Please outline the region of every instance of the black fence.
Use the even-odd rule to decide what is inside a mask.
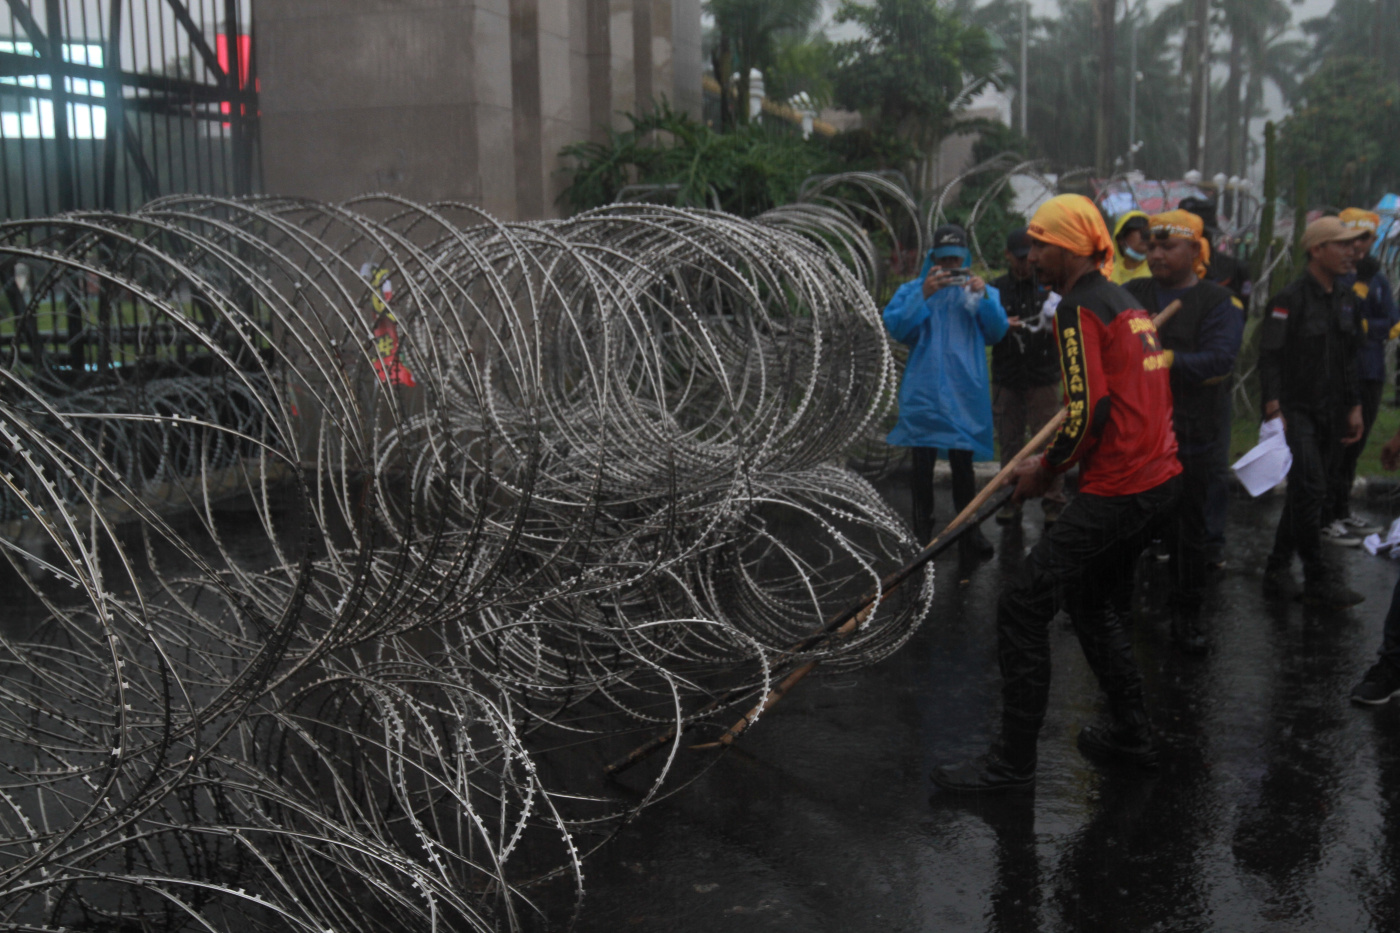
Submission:
[[[6,219],[43,216],[74,209],[129,210],[163,194],[186,192],[220,195],[248,194],[259,189],[257,74],[251,0],[8,0],[0,13],[0,206]]]

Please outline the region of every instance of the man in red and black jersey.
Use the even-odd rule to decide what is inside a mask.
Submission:
[[[1169,363],[1150,318],[1133,297],[1100,272],[1114,247],[1097,207],[1081,196],[1063,195],[1043,204],[1028,228],[1033,241],[1031,257],[1041,280],[1062,295],[1055,326],[1067,415],[1045,455],[1025,461],[1018,470],[1017,499],[1041,496],[1054,476],[1080,464],[1080,491],[1027,557],[1023,574],[999,599],[997,617],[1000,666],[1004,680],[1001,736],[985,756],[935,770],[934,783],[955,793],[1030,789],[1034,782],[1037,738],[1046,713],[1050,678],[1049,624],[1061,605],[1068,610],[1085,655],[1108,697],[1108,722],[1081,730],[1080,748],[1154,767],[1159,754],[1144,703],[1142,681],[1122,619],[1129,604],[1135,560],[1162,523],[1177,494],[1179,466],[1173,429]]]

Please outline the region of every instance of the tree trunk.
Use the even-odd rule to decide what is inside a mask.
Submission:
[[[1114,101],[1115,20],[1116,0],[1097,0],[1095,9],[1099,38],[1098,111],[1096,125],[1096,165],[1100,176],[1105,177],[1112,173],[1110,151],[1110,130],[1113,121]]]
[[[1209,48],[1209,0],[1193,0],[1194,16],[1187,52],[1186,68],[1192,76],[1188,134],[1188,167],[1206,173],[1204,143],[1206,111],[1209,80],[1208,58]]]
[[[1243,38],[1237,29],[1232,29],[1229,57],[1229,70],[1225,89],[1227,110],[1226,119],[1225,174],[1230,175],[1242,174],[1242,161],[1236,147],[1242,137],[1240,130],[1241,116],[1241,107],[1240,103],[1243,65]]]
[[[726,132],[733,127],[733,110],[731,96],[732,55],[728,37],[721,34],[715,52],[711,54],[716,80],[719,85],[719,132]]]

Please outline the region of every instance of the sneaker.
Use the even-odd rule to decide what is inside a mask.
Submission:
[[[1302,593],[1301,589],[1288,568],[1280,566],[1266,568],[1263,578],[1263,594],[1265,598],[1287,601],[1299,599]]]
[[[1353,535],[1364,537],[1370,534],[1379,534],[1384,530],[1381,526],[1375,525],[1363,518],[1354,515],[1350,515],[1338,521]]]
[[[1361,537],[1357,535],[1345,524],[1340,520],[1336,520],[1322,528],[1321,533],[1322,540],[1335,545],[1347,547],[1358,547],[1361,543]]]
[[[1353,688],[1350,695],[1351,702],[1358,704],[1378,706],[1386,703],[1392,698],[1400,694],[1400,668],[1383,660],[1373,665],[1360,683]]]
[[[1364,601],[1365,597],[1335,580],[1326,579],[1322,581],[1306,581],[1302,593],[1302,600],[1305,604],[1313,607],[1342,609],[1357,605]]]
[[[963,794],[992,794],[1028,792],[1034,790],[1035,766],[1023,769],[1015,768],[1001,757],[997,749],[993,748],[987,753],[974,759],[935,769],[931,775],[933,783],[945,791]]]
[[[1022,507],[1020,504],[1008,503],[996,513],[995,520],[999,525],[1007,525],[1021,522],[1022,512]]]

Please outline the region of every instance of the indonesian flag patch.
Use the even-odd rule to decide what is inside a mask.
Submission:
[[[1278,320],[1282,320],[1286,321],[1289,313],[1287,308],[1283,307],[1274,307],[1271,311],[1271,317]]]

